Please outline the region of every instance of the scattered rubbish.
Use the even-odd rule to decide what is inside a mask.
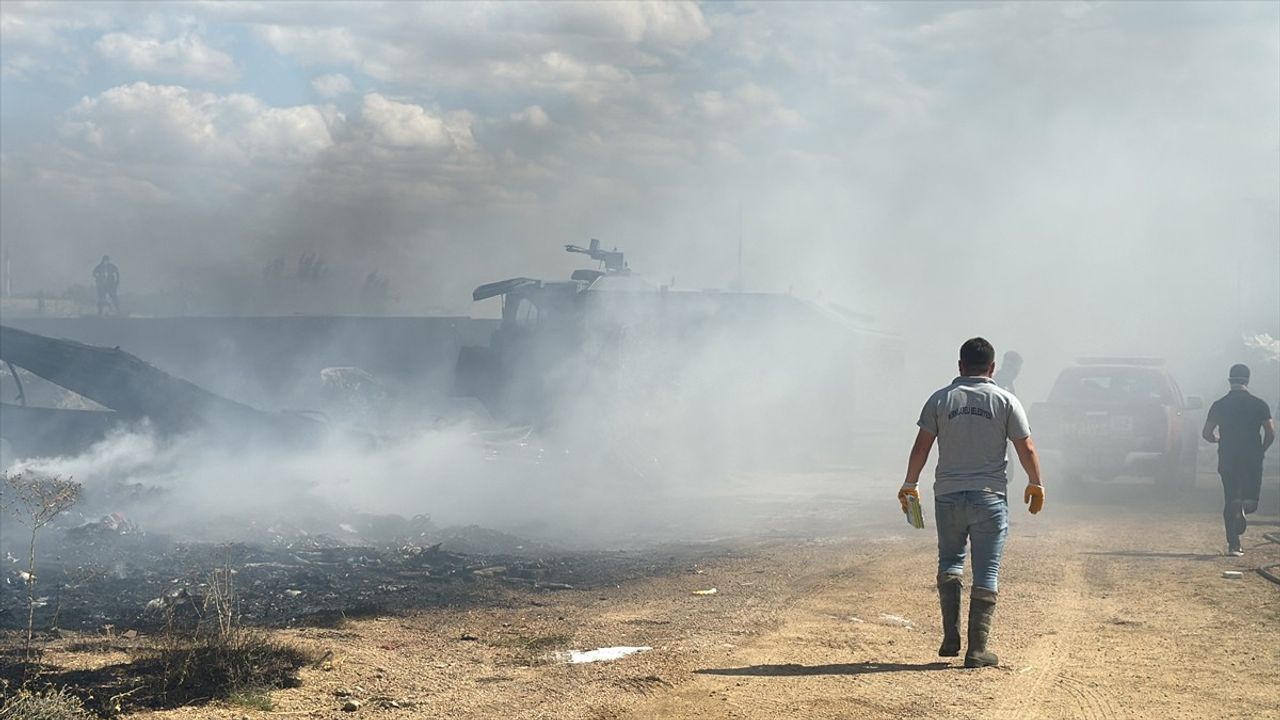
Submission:
[[[1239,571],[1223,571],[1222,577],[1226,579],[1243,579],[1243,573]]]
[[[95,522],[91,522],[81,526],[70,529],[67,533],[68,537],[75,540],[88,540],[120,535],[134,535],[140,532],[138,526],[127,518],[123,513],[114,512],[104,516]]]
[[[461,598],[491,592],[495,581],[529,594],[521,602],[537,607],[547,604],[534,595],[557,592],[574,592],[615,586],[619,579],[649,564],[643,557],[567,553],[478,527],[438,528],[426,517],[356,515],[339,519],[359,532],[354,535],[338,530],[338,522],[322,518],[315,523],[324,533],[276,519],[249,522],[234,543],[182,542],[164,534],[139,531],[119,534],[129,521],[96,513],[70,526],[91,528],[76,536],[71,562],[42,564],[39,588],[71,588],[35,610],[37,626],[57,622],[70,629],[97,630],[107,622],[148,633],[169,622],[199,622],[205,611],[208,577],[202,568],[229,567],[235,576],[236,606],[246,622],[264,624],[331,623],[350,617],[456,602]],[[25,567],[4,553],[0,548],[0,586],[11,592],[0,592],[0,629],[15,627],[27,614]],[[495,550],[476,554],[449,550],[449,544]]]
[[[473,634],[469,633],[463,633],[460,637],[460,641],[479,641],[479,637]]]
[[[909,628],[913,627],[913,623],[909,620],[900,616],[890,614],[880,613],[878,621],[879,624],[897,627]]]
[[[190,592],[184,587],[179,586],[169,588],[160,597],[152,599],[145,604],[145,610],[150,613],[169,610],[191,604],[193,598]]]
[[[534,585],[535,589],[552,590],[570,590],[574,589],[574,586],[566,583],[554,582],[535,582]]]
[[[708,589],[700,590],[695,590],[691,592],[692,595],[701,596],[707,596],[714,595],[718,592],[716,588],[712,588]]]
[[[556,661],[571,664],[580,664],[596,662],[617,660],[636,653],[647,651],[653,649],[648,646],[615,646],[586,651],[578,651],[574,650],[556,653],[553,656]]]

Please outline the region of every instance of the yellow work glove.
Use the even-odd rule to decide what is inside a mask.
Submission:
[[[918,502],[920,498],[916,483],[904,483],[898,494],[898,498],[903,512],[908,512],[908,497],[914,497]]]
[[[1043,506],[1044,500],[1044,489],[1041,485],[1028,484],[1024,493],[1024,502],[1029,505],[1029,513],[1036,514],[1040,512]]]

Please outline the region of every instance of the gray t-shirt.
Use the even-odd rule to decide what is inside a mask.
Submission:
[[[918,423],[919,427],[937,436],[939,449],[934,488],[934,496],[957,492],[977,490],[1004,494],[1007,486],[1007,440],[1027,438],[1031,433],[1023,406],[1014,395],[1000,388],[988,377],[957,377],[950,385],[935,392],[924,405]]]

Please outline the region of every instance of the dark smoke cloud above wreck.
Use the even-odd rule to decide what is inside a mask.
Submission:
[[[973,311],[997,314],[1002,332],[1022,331],[1009,298],[1025,298],[1067,330],[1084,321],[1051,316],[1065,304],[1080,319],[1126,304],[1137,318],[1156,310],[1207,320],[1183,288],[1196,276],[1201,295],[1228,294],[1241,282],[1235,267],[1219,270],[1224,244],[1254,267],[1274,266],[1280,173],[1280,10],[1275,4],[734,4],[636,3],[475,4],[341,3],[86,4],[10,2],[0,7],[2,237],[19,292],[83,283],[97,255],[117,257],[130,288],[159,290],[182,282],[234,294],[276,256],[318,252],[353,286],[373,269],[390,276],[405,312],[466,311],[472,285],[509,275],[561,276],[569,266],[556,247],[596,236],[626,249],[636,268],[688,288],[731,284],[741,216],[747,285],[885,310],[910,299],[906,320],[967,295]],[[1004,293],[974,297],[963,288],[999,276]],[[1254,279],[1262,304],[1277,299],[1274,280]],[[1121,321],[1117,338],[1136,330]]]

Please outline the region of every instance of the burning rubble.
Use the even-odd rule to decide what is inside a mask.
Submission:
[[[254,541],[231,543],[190,542],[148,533],[118,512],[91,521],[59,527],[43,558],[40,582],[45,595],[38,602],[36,626],[93,631],[108,626],[152,630],[173,619],[199,620],[211,572],[227,568],[234,576],[241,617],[245,623],[275,626],[331,623],[345,617],[478,601],[501,602],[512,591],[568,591],[612,583],[655,570],[651,561],[621,553],[580,553],[560,551],[477,526],[438,528],[428,517],[358,516],[335,526],[332,533],[313,533],[286,524],[245,528],[244,534]],[[0,602],[0,627],[15,628],[25,622],[24,572],[11,554],[7,559]]]

